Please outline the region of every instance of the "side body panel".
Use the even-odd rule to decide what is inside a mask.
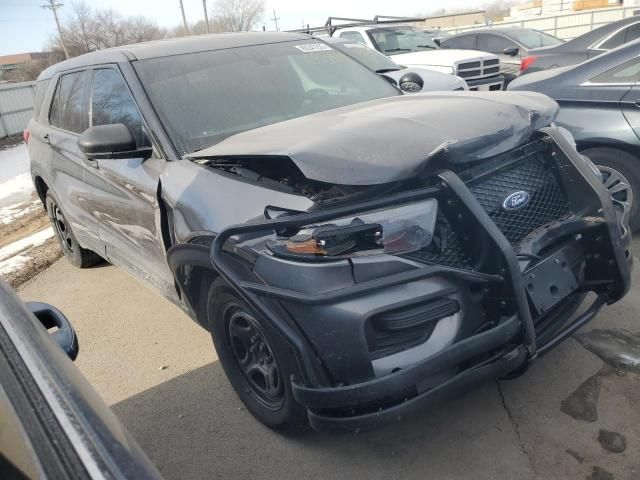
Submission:
[[[638,138],[630,127],[621,110],[620,101],[629,88],[625,86],[582,86],[576,88],[571,100],[557,100],[561,107],[556,121],[558,125],[568,129],[574,136],[579,147],[600,144],[613,145],[617,144],[638,145]]]
[[[96,218],[93,216],[91,204],[92,193],[85,183],[85,177],[91,174],[95,167],[94,163],[87,160],[77,146],[78,134],[49,125],[46,127],[50,151],[50,159],[47,178],[49,186],[54,194],[79,243],[84,247],[95,251],[100,254],[104,252],[103,245],[98,236],[98,226]],[[88,100],[89,88],[87,88],[84,100],[86,112],[88,116]],[[82,74],[85,82],[89,85],[90,79],[87,71]],[[61,74],[60,79],[65,76]]]
[[[176,293],[173,284],[173,278],[166,261],[166,253],[162,239],[160,223],[160,212],[157,195],[159,176],[166,162],[162,159],[152,158],[145,160],[138,158],[116,160],[98,160],[98,175],[93,175],[89,183],[93,192],[92,207],[98,220],[100,239],[106,244],[106,254],[109,261],[135,275],[158,290],[162,295],[174,300]]]
[[[260,187],[244,181],[240,177],[220,173],[187,160],[168,162],[160,178],[163,198],[173,211],[175,237],[176,243],[183,243],[198,235],[216,234],[228,226],[263,217],[264,208],[269,205],[304,211],[308,210],[313,204],[308,198]]]
[[[621,107],[624,115],[629,124],[639,138],[640,138],[640,87],[637,83],[622,99],[621,103]]]

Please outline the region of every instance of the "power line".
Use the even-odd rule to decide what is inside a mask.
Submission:
[[[183,2],[182,0],[179,0],[182,15],[183,23],[186,35],[188,35],[190,34],[188,26],[184,9]]]
[[[64,5],[60,3],[55,3],[55,0],[47,0],[49,4],[41,5],[41,8],[51,10],[53,13],[59,34],[63,49],[65,54],[65,58],[68,59],[69,57],[68,51],[66,45],[61,27],[59,21],[57,13],[57,9]]]
[[[276,12],[274,8],[273,11],[273,16],[271,19],[275,24],[275,30],[279,32],[278,21],[281,18],[276,16]]]
[[[208,0],[202,0],[205,20],[206,25],[207,33],[210,33],[210,27],[209,22],[207,9],[206,2]]]

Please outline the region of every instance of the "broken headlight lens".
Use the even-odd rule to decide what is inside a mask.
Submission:
[[[406,253],[424,248],[431,242],[435,226],[438,204],[435,198],[423,201],[369,212],[353,216],[336,219],[328,223],[303,227],[294,235],[287,237],[278,237],[276,241],[269,244],[269,248],[277,255],[308,257],[350,257],[385,253],[390,254]]]

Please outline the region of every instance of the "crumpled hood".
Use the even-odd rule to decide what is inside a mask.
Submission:
[[[337,184],[358,185],[373,185],[407,179],[422,171],[436,153],[443,152],[449,161],[463,163],[487,158],[515,148],[527,141],[536,130],[548,125],[555,119],[559,108],[556,102],[541,94],[530,92],[436,92],[385,98],[322,112],[289,120],[233,135],[215,145],[186,156],[190,158],[251,157],[289,157],[308,179]],[[273,158],[264,161],[277,161]]]

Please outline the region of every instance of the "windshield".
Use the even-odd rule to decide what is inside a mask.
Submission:
[[[384,55],[368,47],[361,43],[355,42],[351,42],[347,43],[343,42],[336,42],[331,45],[341,51],[354,58],[372,70],[381,73],[391,71],[396,71],[401,69],[401,67]]]
[[[410,27],[386,27],[373,29],[367,32],[378,50],[388,55],[411,52],[438,49],[439,47],[435,42],[432,36],[416,30]]]
[[[342,53],[323,43],[311,39],[187,54],[136,61],[134,65],[154,107],[178,150],[182,155],[213,145],[234,134],[290,119],[331,109],[400,94],[397,89],[380,77]]]
[[[527,48],[530,49],[539,47],[552,46],[564,43],[563,41],[551,35],[534,30],[515,30],[510,32],[509,31],[509,36]]]

